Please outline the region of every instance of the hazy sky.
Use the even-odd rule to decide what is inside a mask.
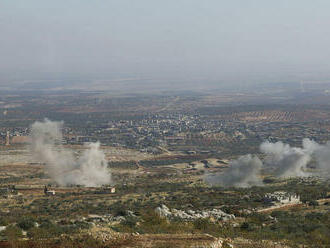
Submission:
[[[227,80],[238,81],[265,81],[306,80],[310,79],[319,80],[327,78],[330,73],[330,0],[166,0],[23,0],[0,0],[0,83],[9,78],[25,79],[73,77],[123,77],[195,79],[202,78],[223,81]]]

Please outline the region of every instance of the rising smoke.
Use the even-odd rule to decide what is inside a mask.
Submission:
[[[212,175],[208,175],[206,178],[206,182],[212,185],[221,185],[229,187],[247,187],[255,185],[261,185],[262,183],[261,179],[259,174],[262,166],[262,162],[257,156],[253,156],[249,154],[244,156],[239,157],[237,160],[233,160],[230,164],[230,166],[225,173]]]
[[[303,147],[307,150],[312,154],[313,158],[316,162],[317,169],[319,170],[323,177],[328,178],[330,178],[330,142],[328,141],[325,145],[321,145],[315,142],[308,139],[304,139],[303,142]]]
[[[261,144],[260,149],[262,153],[266,154],[266,159],[265,157],[264,165],[273,168],[275,176],[282,178],[294,177],[299,176],[299,177],[308,176],[307,170],[307,166],[311,159],[311,152],[303,148],[292,147],[289,145],[281,142],[271,143],[267,141]]]
[[[62,141],[62,132],[63,122],[54,122],[46,119],[42,122],[35,122],[31,127],[30,143],[31,149],[35,158],[45,163],[48,173],[55,182],[62,186],[71,185],[83,185],[89,187],[99,186],[111,183],[111,175],[107,167],[107,162],[104,154],[100,149],[100,143],[91,143],[85,145],[85,149],[79,159],[75,156],[72,150],[64,148],[61,143]]]
[[[330,142],[324,145],[319,144],[309,139],[304,139],[301,148],[291,146],[282,142],[273,143],[266,141],[260,145],[260,151],[266,156],[262,163],[257,156],[247,155],[243,156],[235,160],[230,163],[231,167],[221,174],[209,175],[206,176],[206,182],[215,185],[220,185],[226,187],[247,187],[255,185],[261,185],[260,173],[263,168],[268,169],[272,169],[274,176],[281,178],[314,176],[321,176],[325,178],[330,178]],[[316,170],[312,172],[309,170],[308,165],[313,162]]]

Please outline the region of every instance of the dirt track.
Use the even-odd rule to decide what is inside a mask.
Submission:
[[[273,206],[268,208],[258,210],[257,212],[261,212],[259,213],[266,212],[270,212],[276,210],[283,209],[287,209],[293,207],[303,206],[305,204],[301,203],[297,203],[299,204],[286,204],[277,206]]]

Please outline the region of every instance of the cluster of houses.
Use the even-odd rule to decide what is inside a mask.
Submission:
[[[265,194],[264,198],[264,202],[266,203],[285,204],[297,204],[301,202],[300,200],[300,196],[299,195],[295,193],[291,193],[283,191],[275,191],[277,192],[269,193]]]

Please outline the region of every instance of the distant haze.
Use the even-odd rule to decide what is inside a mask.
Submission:
[[[254,0],[168,0],[164,1],[154,0],[59,0],[55,1],[45,0],[1,0],[0,5],[0,86],[12,81],[48,79],[133,80],[132,83],[143,84],[144,80],[152,80],[160,85],[167,80],[185,81],[221,84],[226,82],[247,83],[261,82],[312,81],[328,81],[330,77],[330,29],[330,1],[322,0],[280,0],[276,1]]]

